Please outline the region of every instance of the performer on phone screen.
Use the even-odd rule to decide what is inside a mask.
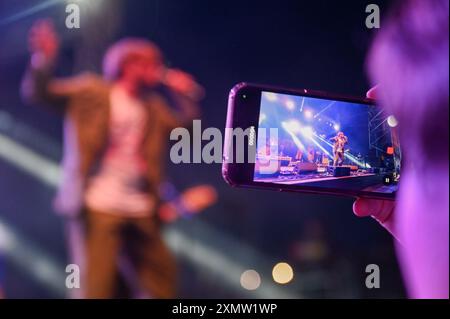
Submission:
[[[348,139],[343,132],[339,132],[335,137],[331,138],[332,141],[334,141],[333,150],[334,158],[333,162],[333,166],[342,166],[344,159],[345,147],[348,142]]]

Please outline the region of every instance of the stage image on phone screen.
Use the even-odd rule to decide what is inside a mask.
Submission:
[[[384,193],[393,193],[397,191],[400,174],[401,154],[395,128],[397,124],[395,118],[387,115],[378,107],[371,105],[267,92],[262,92],[259,119],[259,132],[264,128],[267,133],[258,137],[253,181],[289,185],[295,185]],[[271,128],[276,128],[278,133],[275,137],[269,133]]]

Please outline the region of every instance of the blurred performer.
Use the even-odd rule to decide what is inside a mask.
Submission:
[[[312,163],[316,162],[315,161],[315,157],[316,153],[314,148],[312,146],[308,146],[307,151],[307,162]]]
[[[323,158],[323,153],[319,151],[316,151],[315,156],[315,162],[318,164],[322,164]]]
[[[298,148],[292,140],[285,140],[281,143],[280,148],[279,156],[284,156],[292,158],[295,158],[297,151]]]
[[[174,259],[161,238],[157,214],[159,203],[158,188],[163,176],[163,166],[169,133],[172,128],[185,125],[199,115],[197,103],[202,94],[200,86],[186,73],[165,68],[161,51],[152,43],[144,39],[126,38],[112,45],[106,53],[103,63],[104,77],[88,73],[65,79],[54,79],[52,74],[59,48],[58,38],[51,23],[47,21],[41,21],[34,25],[30,33],[31,62],[23,82],[23,95],[30,101],[51,106],[65,116],[64,134],[63,180],[55,203],[58,211],[72,218],[81,218],[86,226],[86,239],[83,232],[71,232],[69,236],[82,236],[74,241],[86,241],[86,272],[84,276],[85,298],[114,298],[118,268],[117,259],[122,247],[131,248],[128,253],[142,286],[151,297],[158,298],[175,297],[176,268]],[[72,251],[79,256],[84,251]]]
[[[348,138],[345,136],[343,132],[339,132],[335,137],[331,138],[332,141],[334,141],[333,150],[334,158],[333,162],[333,166],[342,166],[342,165],[344,161],[345,147],[348,142]]]
[[[295,156],[295,160],[298,161],[302,161],[303,157],[303,150],[300,148],[298,148]]]

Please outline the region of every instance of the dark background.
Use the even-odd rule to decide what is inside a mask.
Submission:
[[[352,95],[363,96],[369,87],[364,70],[365,57],[371,40],[377,31],[365,28],[365,7],[370,3],[380,4],[382,18],[389,6],[390,1],[252,1],[110,0],[84,1],[80,30],[69,30],[64,27],[66,1],[58,1],[38,9],[49,1],[27,0],[14,1],[0,0],[0,133],[53,161],[58,161],[61,155],[62,121],[55,115],[25,105],[20,99],[19,85],[28,60],[26,45],[27,30],[37,18],[52,17],[63,40],[63,47],[57,74],[66,75],[83,70],[98,70],[103,52],[107,45],[124,36],[142,36],[155,41],[164,52],[169,65],[192,73],[208,92],[202,104],[202,126],[224,128],[228,90],[238,82],[245,81],[297,88],[307,88]],[[205,182],[216,186],[220,195],[219,202],[200,216],[179,222],[166,228],[169,235],[174,231],[192,240],[171,243],[180,259],[180,294],[184,297],[280,297],[286,292],[295,297],[355,298],[370,297],[403,297],[404,293],[391,236],[370,218],[360,220],[352,214],[353,199],[238,189],[231,189],[221,178],[220,165],[186,164],[178,166],[169,164],[169,177],[179,188]],[[62,222],[54,213],[51,206],[54,188],[44,184],[0,156],[0,236],[0,251],[3,255],[3,276],[1,284],[7,298],[63,297],[57,275],[63,275],[66,262]],[[271,269],[278,261],[287,261],[294,267],[295,280],[286,286],[275,285],[271,279]],[[247,292],[239,286],[240,269],[257,269],[262,276],[263,286],[255,292]],[[370,290],[365,287],[365,266],[374,263],[381,268],[381,289]],[[60,273],[39,271],[42,258],[54,261]],[[7,231],[17,237],[22,245],[8,246],[5,237]],[[25,245],[32,253],[19,255]]]

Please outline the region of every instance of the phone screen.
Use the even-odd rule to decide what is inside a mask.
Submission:
[[[279,185],[306,186],[314,188],[339,189],[352,191],[391,194],[397,192],[400,173],[401,154],[396,130],[397,122],[393,116],[387,116],[384,111],[374,105],[335,100],[262,91],[260,104],[258,133],[253,181],[259,183],[270,183]]]

